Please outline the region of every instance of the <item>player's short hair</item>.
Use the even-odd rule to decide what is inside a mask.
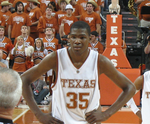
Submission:
[[[8,108],[12,109],[16,106],[20,99],[22,94],[22,81],[18,73],[15,71],[11,69],[5,68],[0,67],[0,107],[3,108]],[[6,78],[7,77],[9,78]]]
[[[89,24],[83,21],[78,21],[74,23],[73,23],[70,29],[70,33],[73,28],[82,29],[86,29],[88,33],[89,37],[90,35],[90,31],[91,33],[90,26],[88,25]]]

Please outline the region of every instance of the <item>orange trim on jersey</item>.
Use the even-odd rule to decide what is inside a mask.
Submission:
[[[56,79],[53,86],[50,87],[53,88],[54,88],[57,82],[58,76],[58,54],[56,50],[56,59],[57,57],[56,64]]]

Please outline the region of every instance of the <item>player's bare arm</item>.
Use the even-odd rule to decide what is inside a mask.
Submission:
[[[57,59],[56,52],[54,52],[52,53],[47,56],[36,66],[35,66],[32,68],[28,70],[21,76],[23,83],[23,95],[27,102],[29,106],[38,119],[38,120],[44,124],[58,123],[58,124],[60,123],[61,124],[62,122],[54,118],[49,114],[51,113],[45,114],[38,108],[38,107],[34,99],[30,84],[43,74],[49,70],[52,69],[54,69],[55,71],[56,67],[56,63]]]
[[[120,109],[135,93],[135,89],[136,91],[135,87],[132,82],[121,73],[118,71],[116,69],[112,63],[109,59],[102,55],[100,55],[99,59],[99,63],[100,67],[99,70],[99,74],[101,74],[103,73],[114,82],[117,86],[123,90],[123,91],[118,98],[115,103],[111,106],[105,111],[104,112],[94,111],[85,115],[87,116],[86,120],[91,124],[95,124],[93,123],[98,122],[100,121],[101,122],[106,120]]]

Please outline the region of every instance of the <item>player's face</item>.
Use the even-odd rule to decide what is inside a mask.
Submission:
[[[21,31],[23,33],[27,33],[28,31],[28,27],[26,26],[22,26]]]
[[[46,10],[46,15],[50,16],[52,12],[52,9],[48,8]]]
[[[88,51],[89,37],[89,35],[87,29],[81,29],[73,28],[70,33],[69,41],[70,43],[71,48],[74,53],[81,54],[87,51]]]
[[[2,28],[0,28],[0,35],[4,35],[4,29]]]
[[[23,5],[20,3],[17,7],[17,11],[20,12],[24,11],[23,10]]]
[[[17,41],[19,46],[23,45],[24,41],[24,39],[23,38],[19,38]]]
[[[36,43],[36,47],[39,48],[40,48],[42,44],[41,41],[42,40],[37,40]]]
[[[94,9],[92,4],[87,4],[86,9],[88,12],[94,11],[92,10]]]

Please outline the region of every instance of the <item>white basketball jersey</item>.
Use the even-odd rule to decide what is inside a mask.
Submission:
[[[142,124],[150,124],[150,71],[148,71],[144,73],[144,81],[142,95],[142,109],[141,107],[142,111],[141,109],[142,113]]]
[[[67,50],[67,48],[62,48],[64,49],[57,50],[58,62],[58,71],[57,80],[55,86],[51,89],[53,90],[52,103],[52,116],[56,118],[63,121],[64,123],[65,124],[88,124],[85,119],[85,115],[86,113],[98,108],[100,104],[100,96],[98,80],[98,53],[92,50],[90,50],[90,52],[86,60],[80,68],[78,69],[74,66],[69,57]]]

